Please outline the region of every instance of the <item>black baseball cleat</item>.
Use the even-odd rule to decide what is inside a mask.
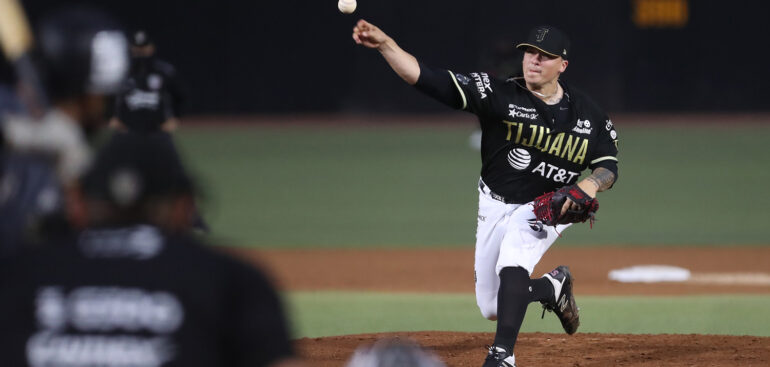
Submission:
[[[546,310],[555,313],[559,319],[566,333],[571,335],[575,333],[580,325],[579,316],[579,309],[575,301],[572,290],[574,279],[571,274],[568,267],[563,265],[542,276],[550,280],[554,288],[554,299],[550,302],[541,302],[543,305],[543,318]]]
[[[491,346],[487,346],[489,349],[488,354],[482,367],[516,367],[514,354],[505,347],[500,345],[493,345]]]

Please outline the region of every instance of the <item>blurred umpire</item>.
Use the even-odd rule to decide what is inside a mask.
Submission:
[[[174,143],[170,133],[174,132],[178,128],[183,95],[175,68],[168,63],[157,58],[155,43],[147,32],[142,29],[132,34],[130,51],[131,57],[131,66],[129,75],[115,98],[115,102],[113,114],[109,124],[111,128],[120,132],[129,132],[147,135],[161,135],[166,143],[173,147]],[[207,233],[209,229],[196,205],[195,210],[193,228],[200,233]]]
[[[144,133],[151,133],[160,131],[173,132],[178,126],[181,106],[184,101],[176,71],[172,65],[160,60],[155,56],[156,46],[146,31],[141,30],[134,33],[131,40],[131,71],[124,87],[116,98],[115,113],[110,122],[110,127],[121,130]]]
[[[64,214],[66,198],[73,191],[75,182],[90,164],[93,155],[89,143],[94,132],[106,123],[105,112],[106,103],[122,84],[129,69],[128,42],[119,25],[105,14],[87,8],[73,8],[50,14],[41,21],[36,31],[37,43],[32,55],[46,93],[38,99],[51,102],[40,118],[23,115],[4,116],[2,120],[2,148],[0,152],[0,246],[0,258],[14,253],[17,243],[41,241],[41,235],[56,235],[69,227]]]
[[[173,366],[299,366],[300,362],[294,357],[279,297],[264,274],[250,266],[206,246],[186,234],[191,223],[191,209],[195,188],[174,149],[158,136],[144,136],[129,133],[115,135],[100,153],[80,184],[86,229],[39,248],[27,248],[11,261],[0,262],[0,351],[5,366],[121,366],[144,367]]]

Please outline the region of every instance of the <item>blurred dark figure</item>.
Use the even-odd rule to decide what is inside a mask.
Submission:
[[[144,133],[151,133],[160,131],[171,132],[175,131],[179,124],[180,113],[183,97],[175,68],[168,63],[158,59],[155,55],[156,47],[150,36],[146,31],[141,30],[134,33],[131,42],[131,71],[124,87],[116,99],[115,111],[110,126],[116,129]]]
[[[182,90],[175,68],[167,62],[161,60],[156,57],[156,46],[150,35],[145,30],[139,30],[134,33],[131,39],[131,71],[123,86],[115,99],[114,114],[110,121],[110,127],[120,132],[130,132],[148,135],[163,135],[166,143],[173,146],[174,142],[170,134],[178,128],[183,98]],[[203,233],[209,232],[209,228],[197,208],[195,209],[194,229]]]
[[[33,53],[50,108],[38,118],[22,115],[7,115],[2,118],[2,148],[0,152],[0,257],[12,255],[19,243],[42,241],[46,235],[55,235],[69,228],[64,211],[66,198],[73,191],[75,182],[92,161],[92,154],[88,139],[106,122],[105,110],[108,99],[122,84],[129,67],[128,42],[119,25],[106,14],[83,8],[60,11],[44,18],[36,29],[37,45]]]
[[[380,340],[370,346],[359,347],[348,362],[346,367],[445,367],[445,364],[438,359],[435,355],[422,349],[416,342],[394,338]]]
[[[290,342],[285,317],[278,295],[264,274],[252,267],[203,244],[188,235],[195,187],[174,150],[155,136],[139,136],[135,134],[117,134],[106,145],[80,183],[80,194],[86,226],[84,230],[37,248],[26,248],[16,257],[0,263],[0,351],[5,366],[132,366],[136,367],[193,366],[299,366]]]

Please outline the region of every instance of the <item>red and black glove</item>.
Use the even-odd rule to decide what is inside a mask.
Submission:
[[[593,224],[595,213],[599,207],[598,200],[591,197],[576,185],[565,186],[556,191],[544,194],[534,199],[533,205],[534,207],[533,211],[537,219],[546,225],[554,226],[558,224],[579,223],[589,220]],[[578,209],[573,209],[571,205],[564,214],[560,213],[568,197],[573,202],[578,205]]]

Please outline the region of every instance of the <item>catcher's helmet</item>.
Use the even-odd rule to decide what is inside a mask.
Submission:
[[[85,94],[108,94],[117,91],[124,79],[129,68],[128,43],[122,28],[111,18],[105,14],[91,9],[79,8],[61,11],[44,18],[40,23],[38,29],[38,43],[35,51],[46,90],[53,100]]]

